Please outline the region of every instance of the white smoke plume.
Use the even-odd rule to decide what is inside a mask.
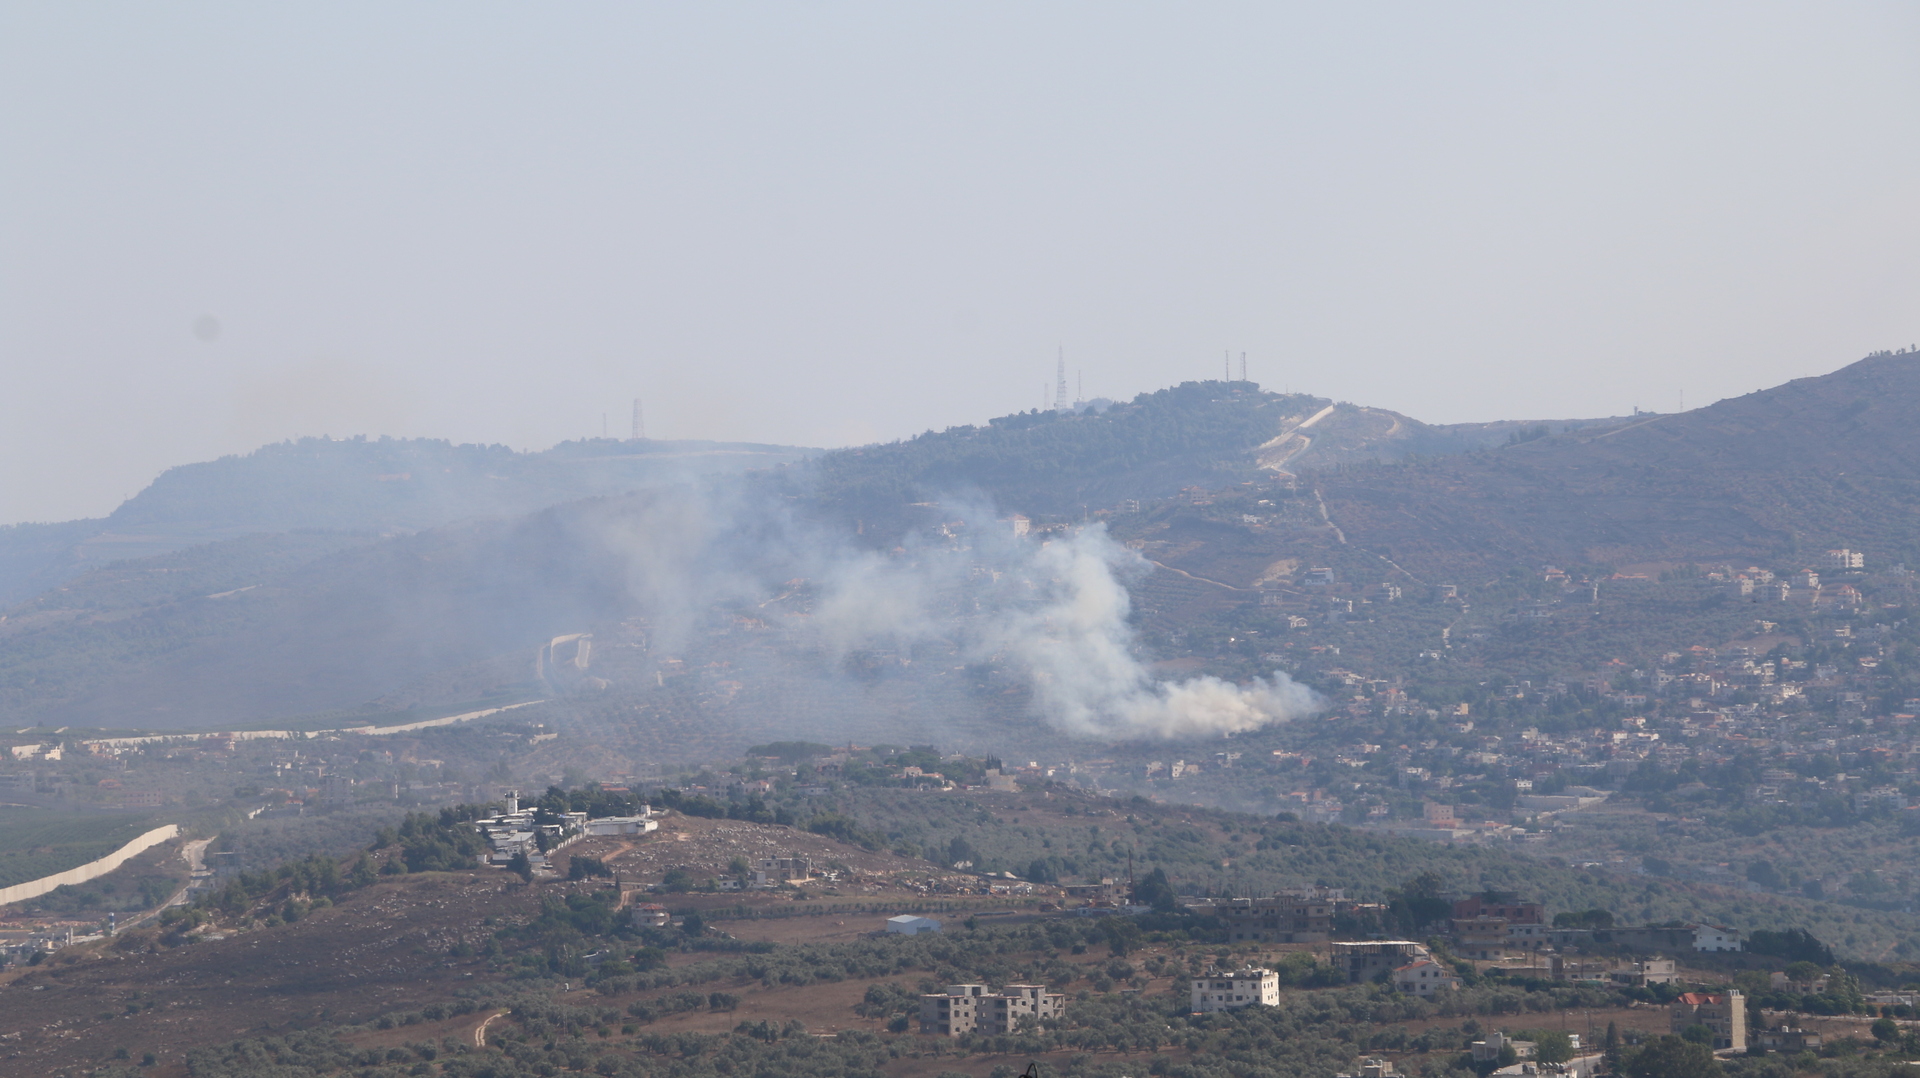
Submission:
[[[1032,687],[1037,708],[1050,725],[1069,734],[1106,739],[1191,737],[1243,732],[1310,714],[1322,705],[1316,693],[1279,671],[1244,686],[1208,676],[1173,682],[1156,682],[1138,655],[1138,642],[1129,621],[1130,597],[1123,579],[1143,577],[1150,569],[1143,557],[1113,541],[1099,524],[1044,542],[1016,538],[985,514],[973,513],[970,549],[960,552],[924,548],[911,558],[891,559],[873,555],[843,560],[828,570],[818,621],[831,645],[840,649],[939,637],[956,644],[965,655],[1021,670]]]
[[[1136,642],[1129,622],[1130,596],[1119,575],[1144,576],[1149,566],[1140,555],[1114,542],[1100,524],[1038,546],[1025,567],[1040,597],[1031,608],[1010,610],[988,624],[984,640],[1007,662],[1017,663],[1029,671],[1040,710],[1053,725],[1069,733],[1106,738],[1187,737],[1243,732],[1310,714],[1319,705],[1315,693],[1280,672],[1243,687],[1209,675],[1177,682],[1156,682],[1136,654]]]
[[[1106,739],[1195,737],[1242,732],[1308,715],[1323,705],[1316,694],[1279,671],[1244,685],[1206,676],[1165,683],[1151,676],[1130,621],[1129,581],[1143,578],[1152,570],[1145,558],[1114,541],[1099,523],[1043,540],[1018,536],[984,504],[953,506],[965,523],[950,535],[919,535],[894,552],[855,551],[840,538],[724,487],[700,489],[689,486],[637,495],[604,540],[621,557],[628,593],[647,612],[657,646],[672,652],[693,639],[703,618],[720,609],[759,610],[797,578],[811,582],[812,615],[792,620],[833,661],[866,648],[949,656],[1016,674],[1031,689],[1034,708],[1049,725],[1070,735]]]

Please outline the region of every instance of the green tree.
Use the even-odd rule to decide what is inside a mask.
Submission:
[[[1136,882],[1131,898],[1133,904],[1149,906],[1159,912],[1174,912],[1178,907],[1178,898],[1163,869],[1156,868]]]
[[[1572,1059],[1574,1055],[1571,1038],[1568,1033],[1558,1030],[1539,1030],[1532,1033],[1528,1038],[1536,1043],[1535,1060],[1541,1063],[1562,1063]]]
[[[1628,1054],[1622,1060],[1621,1073],[1630,1078],[1718,1078],[1724,1072],[1709,1047],[1669,1035],[1663,1035]]]
[[[1444,882],[1436,873],[1426,872],[1408,880],[1399,888],[1388,891],[1390,916],[1406,932],[1411,934],[1423,926],[1437,922],[1450,916],[1453,907],[1444,896]]]

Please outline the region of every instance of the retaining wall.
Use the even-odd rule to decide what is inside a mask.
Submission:
[[[68,870],[24,883],[0,889],[0,906],[35,898],[48,893],[63,885],[82,883],[114,871],[128,860],[163,842],[179,836],[179,825],[167,824],[142,834],[106,856]]]

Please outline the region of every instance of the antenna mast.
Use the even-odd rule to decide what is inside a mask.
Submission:
[[[645,431],[641,399],[634,398],[632,408],[632,427],[631,440],[637,441],[645,438]]]
[[[1061,345],[1057,362],[1057,371],[1054,410],[1063,412],[1067,407],[1066,384],[1064,362],[1064,349]]]
[[[1247,382],[1246,357],[1246,353],[1243,351],[1240,358],[1240,382]]]

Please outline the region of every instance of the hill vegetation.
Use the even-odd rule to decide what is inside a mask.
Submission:
[[[365,535],[413,531],[468,520],[521,516],[560,503],[696,477],[724,475],[805,460],[812,450],[747,443],[595,439],[565,443],[540,453],[522,453],[500,445],[457,445],[443,440],[306,438],[262,447],[252,453],[171,468],[104,519],[0,527],[0,603],[15,601],[58,585],[91,568],[253,534],[320,530]]]
[[[1789,558],[1812,565],[1826,548],[1867,549],[1884,563],[1920,561],[1920,436],[1908,419],[1920,406],[1920,352],[1873,355],[1829,375],[1800,379],[1679,415],[1658,416],[1599,432],[1558,432],[1494,450],[1393,465],[1339,468],[1313,475],[1334,520],[1351,542],[1386,555],[1416,574],[1482,579],[1511,564],[1629,565],[1642,563]]]
[[[831,452],[783,478],[804,488],[834,514],[894,534],[924,519],[909,512],[913,503],[982,497],[1002,511],[1023,513],[1038,519],[1077,520],[1125,501],[1166,498],[1187,487],[1223,488],[1282,469],[1460,452],[1499,444],[1530,428],[1520,423],[1464,424],[1437,428],[1395,413],[1303,395],[1265,392],[1251,382],[1187,382],[1099,410],[1025,412],[921,435],[907,441]],[[1565,421],[1561,427],[1583,428],[1612,421]]]

